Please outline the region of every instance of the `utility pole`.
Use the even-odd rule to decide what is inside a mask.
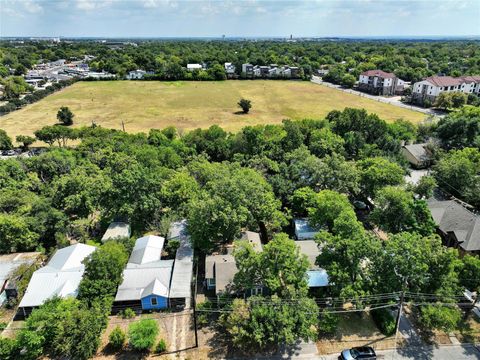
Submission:
[[[125,131],[125,125],[123,119],[122,121],[122,127],[124,133]]]

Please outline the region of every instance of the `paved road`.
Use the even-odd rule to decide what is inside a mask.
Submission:
[[[451,345],[449,346],[443,346],[438,348],[430,347],[412,347],[404,349],[379,351],[377,353],[378,360],[432,360],[430,359],[439,360],[476,360],[480,359],[480,350],[472,345]],[[338,360],[338,354],[325,356],[319,355],[311,359],[326,360]]]

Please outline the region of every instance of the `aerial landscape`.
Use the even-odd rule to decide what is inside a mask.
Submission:
[[[480,2],[473,0],[407,1],[371,0],[245,1],[99,0],[0,0],[0,360],[73,359],[316,359],[320,360],[389,359],[480,360]]]

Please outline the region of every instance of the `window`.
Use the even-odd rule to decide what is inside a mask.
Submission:
[[[157,298],[153,297],[151,299],[151,305],[153,306],[155,306],[159,303],[157,303]]]
[[[208,287],[214,287],[216,283],[215,282],[215,278],[209,278],[208,277],[207,282]]]
[[[251,289],[251,295],[253,296],[257,295],[261,295],[262,293],[262,288],[260,287],[255,287]]]

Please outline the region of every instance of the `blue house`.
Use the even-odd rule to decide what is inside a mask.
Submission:
[[[150,235],[137,239],[137,240],[123,274],[123,282],[119,287],[116,295],[114,307],[120,308],[130,307],[139,310],[154,310],[169,308],[169,299],[170,285],[174,260],[165,260],[161,259],[161,255],[165,240],[163,237]]]

